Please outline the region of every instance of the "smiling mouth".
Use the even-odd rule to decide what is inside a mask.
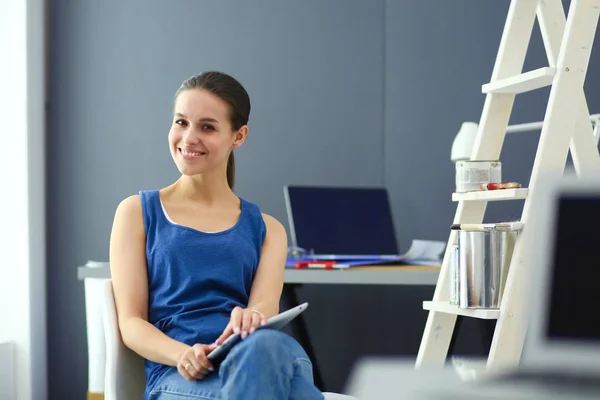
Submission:
[[[199,157],[206,155],[206,152],[197,152],[184,149],[180,148],[178,148],[179,153],[185,158],[188,159]]]

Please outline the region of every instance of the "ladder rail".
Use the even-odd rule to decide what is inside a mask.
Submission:
[[[536,10],[540,0],[512,0],[510,4],[507,17],[491,79],[492,82],[507,77],[517,75],[522,72],[529,43],[522,38],[531,36],[536,15]],[[512,94],[488,93],[486,96],[480,121],[471,156],[471,160],[494,160],[499,158],[516,95]]]
[[[507,126],[506,131],[507,134],[522,133],[528,132],[541,131],[543,125],[543,121],[538,121],[536,122],[531,122],[511,125]],[[594,128],[600,124],[600,114],[593,114],[589,116],[590,123],[594,125]]]
[[[594,175],[600,175],[600,154],[597,147],[598,142],[592,124],[589,119],[595,120],[595,126],[600,122],[596,115],[591,117],[582,86],[580,93],[575,98],[581,103],[576,112],[577,119],[570,145],[570,149],[575,170],[579,176]],[[564,36],[566,40],[565,29],[567,20],[562,2],[541,0],[538,9],[538,20],[549,65],[556,68]]]

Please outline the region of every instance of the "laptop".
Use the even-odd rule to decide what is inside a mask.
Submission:
[[[375,256],[397,256],[399,252],[387,188],[380,188],[333,187],[288,185],[284,187],[284,197],[289,225],[291,246],[304,249],[308,254],[338,256],[351,255],[354,260],[360,256],[371,259]]]

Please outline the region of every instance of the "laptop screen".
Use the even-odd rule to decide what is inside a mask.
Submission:
[[[597,308],[600,302],[600,195],[583,195],[564,194],[558,199],[557,222],[554,240],[553,274],[551,278],[550,310],[547,326],[548,337],[555,340],[600,341],[600,313]]]
[[[398,254],[398,250],[387,190],[383,188],[340,188],[287,186],[286,203],[292,236],[295,240],[295,245],[309,251],[313,250],[315,254],[389,255]]]

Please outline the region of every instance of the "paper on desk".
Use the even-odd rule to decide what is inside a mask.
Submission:
[[[404,255],[400,256],[399,260],[404,261],[409,261],[412,263],[418,263],[430,265],[432,261],[439,263],[441,263],[441,254],[445,249],[446,243],[441,241],[421,240],[413,240],[409,249]]]

